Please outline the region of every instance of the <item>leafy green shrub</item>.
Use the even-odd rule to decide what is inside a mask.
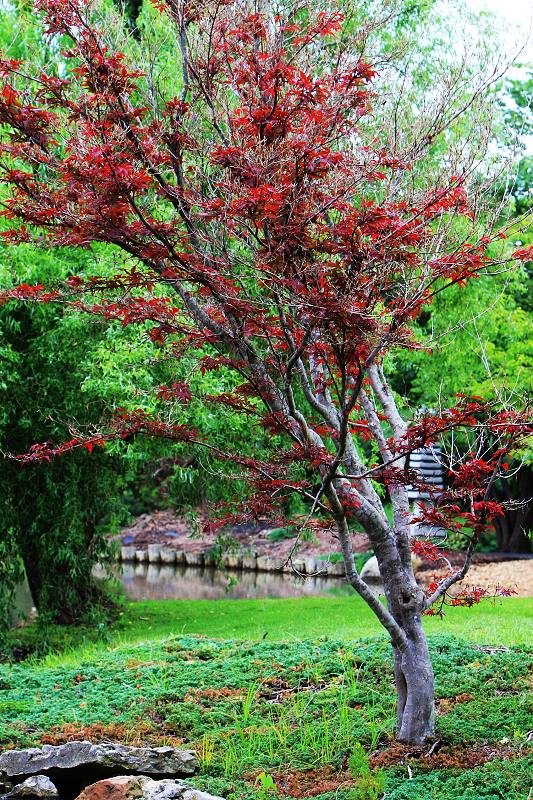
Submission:
[[[297,532],[291,527],[288,528],[284,527],[273,528],[268,534],[267,537],[270,541],[275,542],[279,542],[295,538]]]

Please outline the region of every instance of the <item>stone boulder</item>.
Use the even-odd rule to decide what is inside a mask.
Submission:
[[[381,581],[381,576],[376,556],[372,556],[371,558],[367,560],[362,569],[360,575],[362,579],[366,582],[372,582]]]
[[[223,798],[217,797],[195,789],[177,780],[168,779],[157,781],[145,776],[120,776],[100,781],[89,786],[78,796],[77,800],[223,800]]]
[[[361,571],[360,576],[364,582],[378,594],[383,594],[384,592],[381,576],[376,556],[372,556],[364,565]]]
[[[196,755],[191,751],[182,751],[172,747],[134,747],[113,743],[102,743],[94,744],[88,741],[73,741],[59,746],[45,745],[41,748],[33,748],[19,751],[13,750],[0,754],[0,776],[15,777],[24,777],[41,773],[49,773],[56,774],[74,770],[92,771],[97,777],[103,777],[111,773],[129,772],[138,774],[184,776],[193,774],[197,767]]]
[[[14,787],[7,797],[14,800],[17,798],[33,798],[33,800],[37,798],[58,798],[59,796],[57,788],[47,776],[43,775],[33,775],[20,784]]]

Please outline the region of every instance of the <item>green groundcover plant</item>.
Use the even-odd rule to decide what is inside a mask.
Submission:
[[[0,666],[0,743],[4,746],[28,746],[45,742],[58,743],[74,738],[119,738],[125,742],[171,743],[196,747],[200,755],[201,775],[198,784],[225,797],[261,800],[279,784],[279,796],[284,797],[283,784],[292,775],[318,770],[316,780],[332,773],[341,775],[335,790],[319,797],[358,800],[386,797],[401,800],[422,797],[480,799],[527,797],[527,770],[531,763],[528,740],[532,706],[526,691],[531,664],[530,649],[485,647],[444,635],[430,636],[430,648],[436,668],[441,752],[461,754],[455,767],[433,770],[431,759],[406,756],[382,768],[369,764],[367,756],[387,752],[394,735],[393,663],[385,638],[356,641],[250,642],[183,636],[156,642],[111,647],[97,656],[70,658],[68,653],[48,661]],[[488,763],[466,770],[468,754],[488,745]]]

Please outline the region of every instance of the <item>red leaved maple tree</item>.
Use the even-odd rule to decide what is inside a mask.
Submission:
[[[126,257],[114,276],[75,277],[57,287],[19,285],[2,292],[3,301],[55,302],[126,325],[149,324],[152,341],[177,360],[196,351],[201,372],[227,368],[243,378],[236,390],[203,399],[251,416],[285,443],[268,462],[218,450],[216,456],[238,466],[251,487],[247,501],[218,520],[217,525],[266,515],[278,519],[288,496],[296,493],[309,502],[309,512],[335,528],[343,553],[347,580],[371,608],[391,637],[398,695],[398,739],[419,744],[434,734],[433,673],[421,616],[446,601],[451,586],[465,576],[479,536],[501,508],[491,498],[491,487],[528,428],[526,412],[492,406],[476,398],[459,397],[452,408],[407,419],[387,381],[384,358],[397,348],[416,348],[411,324],[440,290],[469,281],[490,268],[490,235],[479,236],[479,224],[469,206],[464,177],[451,175],[435,186],[419,188],[408,178],[422,148],[389,152],[368,120],[372,115],[374,72],[343,29],[343,15],[336,10],[304,16],[252,14],[245,2],[199,3],[165,0],[159,3],[182,59],[179,96],[170,96],[111,47],[92,3],[81,0],[37,0],[49,33],[66,41],[62,70],[29,74],[21,62],[5,59],[0,64],[1,168],[10,193],[3,210],[13,227],[1,234],[8,243],[35,242],[46,247],[85,247],[99,241],[124,251]],[[434,545],[411,543],[408,486],[417,486],[432,499],[435,488],[407,466],[412,450],[435,444],[458,430],[468,431],[470,450],[462,460],[450,464],[449,486],[417,511],[420,520],[446,530],[468,531],[469,543],[463,568],[435,577],[428,594],[416,583],[411,548],[438,559]],[[21,461],[45,460],[82,446],[90,451],[110,439],[143,434],[210,448],[203,434],[174,419],[121,410],[99,433],[58,444],[36,444]],[[365,530],[378,561],[385,590],[386,604],[364,583],[356,570],[350,526],[354,521]],[[176,381],[157,393],[175,409],[192,399],[190,386]],[[454,604],[469,604],[481,598],[481,592],[456,595]],[[439,135],[440,114],[426,139]],[[386,500],[393,506],[392,524],[385,513]]]

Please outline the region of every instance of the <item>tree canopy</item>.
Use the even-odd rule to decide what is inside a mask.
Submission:
[[[19,59],[3,59],[0,117],[3,127],[0,167],[10,191],[3,214],[13,225],[2,233],[5,243],[69,249],[104,244],[115,258],[114,269],[69,277],[56,285],[19,283],[2,291],[1,300],[61,305],[115,325],[140,327],[175,368],[171,380],[156,387],[153,408],[118,408],[106,423],[74,431],[68,441],[35,443],[17,460],[31,465],[83,450],[91,452],[144,435],[208,452],[227,465],[226,474],[247,487],[244,495],[220,510],[214,527],[259,516],[286,517],[288,499],[295,495],[309,504],[307,523],[335,529],[342,548],[347,578],[389,632],[394,649],[399,739],[420,743],[434,731],[433,675],[420,615],[442,610],[451,588],[466,575],[479,537],[503,508],[491,493],[530,428],[530,413],[501,396],[487,400],[464,393],[413,413],[394,392],[386,373],[393,355],[424,349],[422,314],[444,293],[531,258],[530,246],[508,251],[478,209],[473,174],[478,155],[475,139],[464,142],[452,123],[481,98],[487,85],[482,77],[467,94],[444,81],[441,94],[415,113],[384,128],[376,127],[373,110],[379,103],[378,66],[367,43],[373,24],[358,26],[339,9],[282,9],[276,14],[257,12],[244,2],[185,4],[171,0],[158,6],[172,35],[179,73],[174,84],[162,80],[156,62],[136,63],[114,47],[113,35],[102,23],[98,4],[39,0],[49,37],[61,43],[63,59],[38,72],[29,72]],[[413,521],[458,533],[468,540],[463,566],[437,575],[427,594],[417,585],[411,561]],[[204,408],[225,408],[272,437],[257,456],[225,436],[223,446],[192,423],[187,411],[197,399]],[[387,602],[385,607],[357,573],[350,530],[353,519],[363,526],[378,560]],[[441,492],[409,466],[414,449],[445,447],[448,484]],[[216,375],[223,369],[230,379],[214,392],[197,376]],[[415,486],[424,498],[413,519],[407,490]],[[453,605],[472,605],[483,592],[453,596]],[[432,169],[423,170],[426,152],[433,154]],[[425,552],[439,560],[438,549],[425,543]],[[385,497],[392,506],[393,522],[386,516]],[[389,19],[374,24],[381,31]]]

